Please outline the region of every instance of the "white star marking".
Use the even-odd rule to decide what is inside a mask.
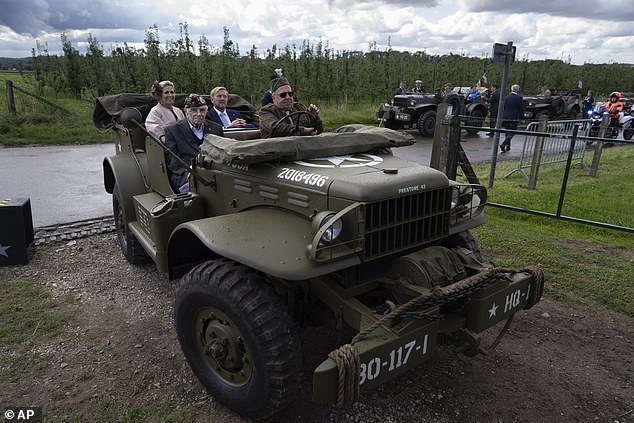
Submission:
[[[383,160],[382,158],[371,154],[361,153],[362,154],[348,155],[342,155],[326,157],[321,157],[310,159],[310,161],[295,161],[296,164],[309,167],[328,168],[332,168],[339,167],[343,168],[367,166],[372,166],[380,164]],[[323,164],[323,162],[328,162],[331,164]]]
[[[490,319],[494,316],[496,316],[496,311],[498,307],[494,302],[492,306],[488,311],[489,311],[489,319]]]
[[[6,246],[2,246],[2,244],[0,244],[0,255],[1,255],[8,258],[8,254],[6,252],[7,248],[8,249],[12,247],[10,245]]]

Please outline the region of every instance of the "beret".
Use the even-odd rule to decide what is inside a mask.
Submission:
[[[290,85],[289,81],[285,78],[284,77],[280,77],[275,79],[271,81],[270,86],[270,88],[272,93],[276,91],[281,87],[286,85]]]

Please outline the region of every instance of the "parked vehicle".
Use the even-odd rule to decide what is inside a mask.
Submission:
[[[170,153],[161,142],[144,131],[142,110],[148,111],[149,96],[122,95],[98,98],[93,118],[98,129],[115,133],[115,153],[103,160],[105,190],[112,195],[115,226],[122,253],[132,265],[153,261],[159,270],[176,281],[174,319],[180,346],[195,375],[216,401],[245,416],[261,419],[276,413],[292,402],[301,383],[303,363],[299,325],[329,322],[341,331],[345,324],[358,333],[354,339],[328,355],[312,374],[313,401],[322,404],[354,403],[360,391],[373,389],[432,358],[439,345],[453,345],[468,356],[480,353],[480,333],[539,302],[543,292],[543,275],[538,268],[502,269],[484,261],[477,241],[470,230],[483,223],[487,192],[485,186],[452,182],[440,171],[395,157],[389,148],[414,144],[411,136],[385,128],[352,124],[321,135],[260,139],[258,130],[228,132],[226,137],[206,136],[199,154],[188,168],[190,192],[174,193],[168,181],[165,155]],[[135,130],[147,136],[145,152],[131,147]],[[283,118],[297,120],[300,111]]]

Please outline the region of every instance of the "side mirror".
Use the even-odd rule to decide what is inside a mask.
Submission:
[[[118,118],[125,127],[129,129],[136,128],[143,123],[142,113],[137,109],[133,107],[127,107],[121,111]]]

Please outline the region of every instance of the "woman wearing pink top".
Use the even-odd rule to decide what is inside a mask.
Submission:
[[[165,127],[177,121],[185,118],[184,113],[178,108],[174,106],[175,96],[175,85],[171,82],[166,80],[164,81],[154,81],[151,88],[150,93],[154,98],[158,100],[158,104],[151,109],[145,121],[145,127],[151,134],[161,139],[164,137],[164,131]]]

